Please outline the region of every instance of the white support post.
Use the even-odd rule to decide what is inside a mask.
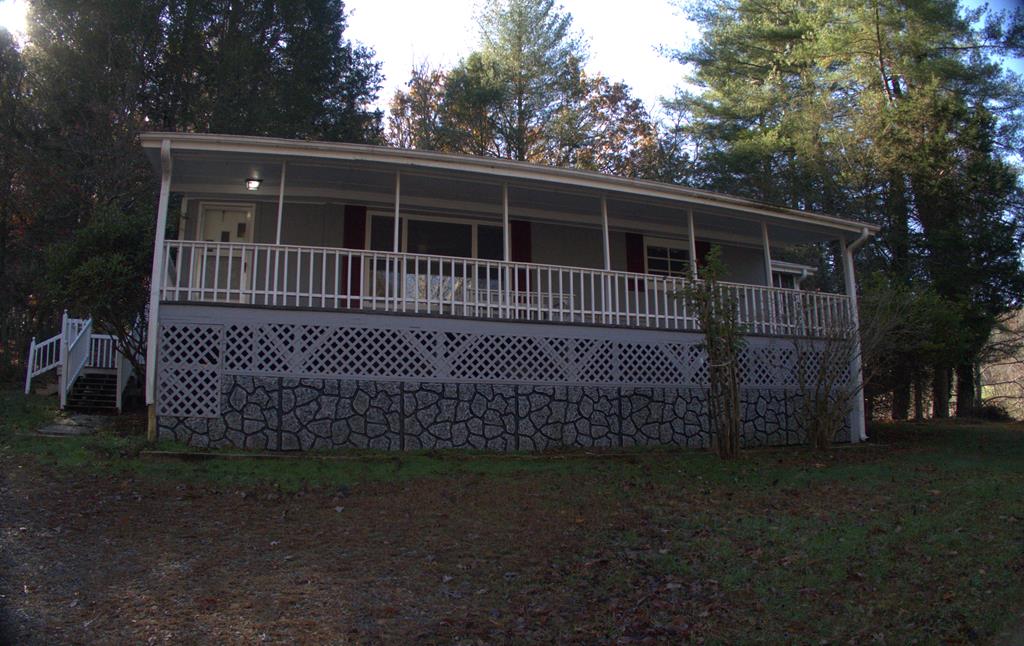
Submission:
[[[62,316],[60,346],[60,356],[58,385],[59,389],[59,405],[62,410],[66,403],[66,391],[67,363],[69,339],[68,326],[68,317],[67,310],[64,310]]]
[[[183,197],[181,201],[179,212],[178,237],[177,240],[185,240],[188,216],[188,197]]]
[[[852,332],[854,336],[853,355],[850,361],[850,375],[855,381],[856,392],[851,413],[851,442],[859,442],[867,439],[864,406],[863,377],[861,350],[859,331],[859,317],[853,254],[854,249],[867,238],[866,230],[859,240],[848,246],[844,237],[840,239],[840,245],[842,252],[842,262],[844,273],[845,292],[849,298],[849,303],[852,326]]]
[[[610,253],[609,226],[607,204],[607,198],[602,195],[601,200],[602,234],[603,234],[603,249],[604,267],[605,271],[611,271]]]
[[[695,226],[693,212],[692,208],[688,210],[688,234],[689,238],[688,242],[689,246],[690,263],[690,269],[691,277],[694,281],[698,279],[697,255],[696,249]]]
[[[505,262],[511,262],[510,224],[508,186],[505,182],[502,186],[503,214],[503,258]]]
[[[30,385],[35,362],[34,360],[35,356],[36,338],[33,336],[31,340],[27,363],[26,364],[25,395],[30,395]]]
[[[277,215],[276,232],[276,245],[281,245],[283,221],[283,212],[285,191],[286,173],[287,163],[282,161],[281,168],[281,175],[279,191],[279,195]]]
[[[810,276],[806,268],[802,268],[799,276],[794,279],[794,289],[798,291],[801,289],[801,285],[804,280]]]
[[[164,278],[161,273],[163,265],[166,226],[172,169],[171,150],[170,141],[165,139],[161,145],[161,185],[158,206],[151,277],[149,304],[146,361],[146,401],[149,406],[149,437],[155,440],[155,390],[159,323],[159,307],[161,288]]]
[[[396,171],[395,176],[394,212],[393,252],[397,253],[400,251],[399,246],[400,240],[399,236],[400,232],[400,189],[401,175],[400,171]]]
[[[767,226],[767,222],[762,222],[761,225],[764,260],[764,268],[766,275],[766,286],[771,287],[773,286],[772,274],[772,265],[770,249],[770,245]]]

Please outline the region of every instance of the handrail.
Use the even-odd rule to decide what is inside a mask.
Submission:
[[[131,376],[134,371],[133,365],[124,354],[118,353],[117,358],[116,376],[117,380],[116,391],[116,409],[121,413],[123,406],[123,393]]]
[[[680,295],[688,281],[681,278],[618,271],[420,254],[385,252],[323,247],[192,241],[166,241],[160,296],[166,301],[213,302],[451,315],[504,320],[571,322],[696,331],[697,319]],[[733,283],[721,284],[735,300],[741,324],[754,334],[798,336],[820,336],[850,320],[848,296]]]
[[[92,320],[87,318],[82,326],[68,326],[72,331],[71,340],[67,345],[65,368],[60,395],[62,409],[66,406],[67,396],[70,392],[74,384],[90,357]]]
[[[58,334],[40,343],[36,342],[34,336],[31,342],[26,366],[25,395],[30,393],[32,379],[50,370],[55,368],[61,364],[61,347],[62,335]]]

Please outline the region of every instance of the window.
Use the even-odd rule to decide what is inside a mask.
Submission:
[[[393,217],[382,216],[373,216],[371,220],[369,248],[375,251],[393,251],[393,244],[394,222]],[[401,249],[402,240],[399,241],[399,248]]]
[[[477,232],[477,257],[481,259],[494,260],[504,260],[503,237],[503,231],[501,227],[488,225],[476,224]]]
[[[794,274],[778,272],[773,272],[773,285],[778,288],[793,289],[796,287],[795,280],[796,276]]]
[[[646,271],[650,274],[683,278],[688,277],[689,267],[689,253],[682,242],[656,241],[646,243]]]
[[[399,250],[410,253],[494,260],[502,260],[504,256],[502,226],[462,222],[456,220],[433,217],[401,216]],[[376,251],[393,251],[394,218],[390,215],[372,215],[367,240],[369,249]]]
[[[410,219],[406,224],[408,239],[406,250],[411,253],[447,256],[466,258],[472,257],[472,225],[440,221]]]

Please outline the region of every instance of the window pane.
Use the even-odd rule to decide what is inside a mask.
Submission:
[[[454,223],[422,220],[409,220],[407,227],[409,239],[407,251],[413,253],[452,256],[459,257],[471,257],[472,250],[471,237],[472,230],[471,225]]]
[[[777,287],[791,289],[795,288],[795,276],[790,274],[774,273],[774,285]]]
[[[371,224],[371,242],[370,246],[371,250],[380,251],[393,251],[393,218],[381,216],[373,216]],[[401,243],[399,247],[401,250]]]
[[[478,257],[482,259],[495,260],[503,260],[503,233],[501,227],[484,225],[478,225],[477,229],[478,241]]]
[[[648,245],[646,249],[647,259],[647,268],[649,273],[677,277],[686,277],[687,271],[689,254],[685,248],[679,248],[660,245]]]

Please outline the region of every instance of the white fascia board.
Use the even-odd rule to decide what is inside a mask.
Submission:
[[[791,274],[800,274],[805,271],[808,274],[812,275],[818,273],[818,268],[812,266],[796,263],[778,260],[772,260],[772,270],[775,272]]]

